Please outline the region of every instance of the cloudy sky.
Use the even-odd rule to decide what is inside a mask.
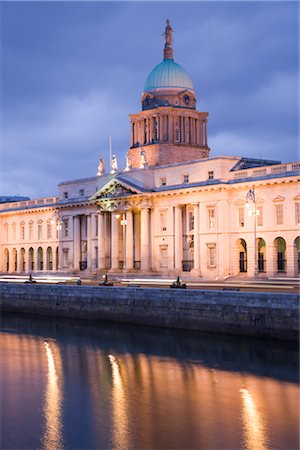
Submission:
[[[197,95],[197,109],[209,112],[209,142],[212,156],[224,154],[278,159],[286,162],[299,159],[298,136],[298,77],[299,5],[295,2],[84,2],[21,2],[1,2],[1,44],[2,50],[1,91],[2,140],[0,194],[5,195],[26,195],[33,197],[56,194],[56,185],[60,181],[87,177],[96,175],[99,153],[104,154],[108,166],[108,136],[112,135],[113,149],[119,159],[119,167],[125,166],[125,154],[129,146],[129,114],[140,111],[140,99],[146,77],[153,67],[162,60],[163,34],[166,18],[170,19],[174,32],[175,61],[182,65],[192,78]]]

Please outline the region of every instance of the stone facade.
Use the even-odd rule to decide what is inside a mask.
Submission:
[[[113,272],[158,274],[165,275],[191,275],[208,279],[223,279],[230,276],[254,277],[299,276],[300,234],[300,199],[299,184],[300,164],[296,162],[282,164],[278,161],[259,160],[232,156],[209,157],[206,125],[208,114],[196,111],[196,98],[191,81],[182,68],[170,59],[173,53],[169,35],[165,53],[166,59],[149,74],[142,99],[142,112],[131,116],[131,147],[127,155],[127,167],[114,173],[104,173],[102,165],[98,175],[90,178],[63,182],[58,185],[58,196],[0,204],[0,270],[4,273],[54,272],[77,273],[89,276],[93,273]],[[246,201],[250,190],[254,195],[255,203]],[[146,103],[146,97],[153,99],[154,103]]]
[[[299,310],[298,306],[299,298],[297,294],[228,292],[191,290],[122,288],[114,287],[88,287],[45,285],[14,285],[1,283],[0,287],[1,307],[2,311],[39,314],[60,317],[102,320],[108,320],[138,324],[235,334],[291,340],[298,340],[299,334]]]

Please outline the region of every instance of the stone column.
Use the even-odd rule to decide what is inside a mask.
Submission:
[[[104,234],[104,215],[101,211],[98,214],[98,269],[104,269],[105,267],[105,255]]]
[[[15,256],[11,248],[9,251],[9,272],[11,273],[15,271]]]
[[[73,237],[73,248],[74,246],[73,254],[74,260],[73,262],[74,270],[79,270],[80,252],[80,216],[74,216],[74,224],[73,228],[74,232]]]
[[[207,123],[205,120],[205,146],[209,145],[208,144],[207,135]]]
[[[200,246],[199,225],[199,204],[195,204],[194,207],[194,267],[195,275],[199,275],[200,267]]]
[[[57,258],[56,253],[56,245],[52,247],[52,270],[55,271],[57,270],[56,267],[57,262],[56,259]],[[30,273],[29,267],[28,265],[28,269]],[[29,256],[29,254],[27,255]],[[28,258],[29,261],[29,257]]]
[[[294,245],[293,243],[291,244],[286,244],[286,250],[285,255],[286,263],[286,276],[289,277],[294,277],[295,275],[295,266],[294,249]]]
[[[118,220],[112,212],[111,215],[111,270],[118,270],[119,268],[119,238],[118,227],[119,225]]]
[[[174,223],[174,251],[175,259],[174,264],[175,270],[181,272],[182,270],[182,213],[181,206],[177,204],[174,209],[175,218]]]
[[[87,217],[87,268],[90,269],[92,268],[92,254],[91,229],[91,217],[89,214]]]
[[[133,218],[132,211],[127,211],[126,214],[126,261],[125,266],[127,270],[132,270],[134,261],[133,258]]]
[[[149,212],[148,208],[143,208],[141,211],[141,270],[145,271],[149,270]]]
[[[22,270],[22,260],[23,256],[21,250],[19,250],[17,254],[17,272],[22,272],[23,268]]]

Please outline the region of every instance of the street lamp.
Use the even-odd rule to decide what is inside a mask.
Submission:
[[[51,222],[51,224],[55,224],[56,226],[58,241],[58,263],[57,265],[59,271],[61,268],[61,262],[62,256],[61,251],[62,237],[61,233],[63,222],[60,218],[60,217],[57,211],[55,211],[50,220]]]
[[[258,278],[258,259],[256,253],[256,218],[259,214],[259,212],[256,207],[256,205],[255,186],[254,186],[249,190],[246,195],[246,207],[248,211],[249,216],[253,216],[254,230],[254,279]]]

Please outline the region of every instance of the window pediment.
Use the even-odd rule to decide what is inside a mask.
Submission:
[[[283,202],[285,199],[285,197],[283,197],[279,195],[273,199],[273,202]]]

